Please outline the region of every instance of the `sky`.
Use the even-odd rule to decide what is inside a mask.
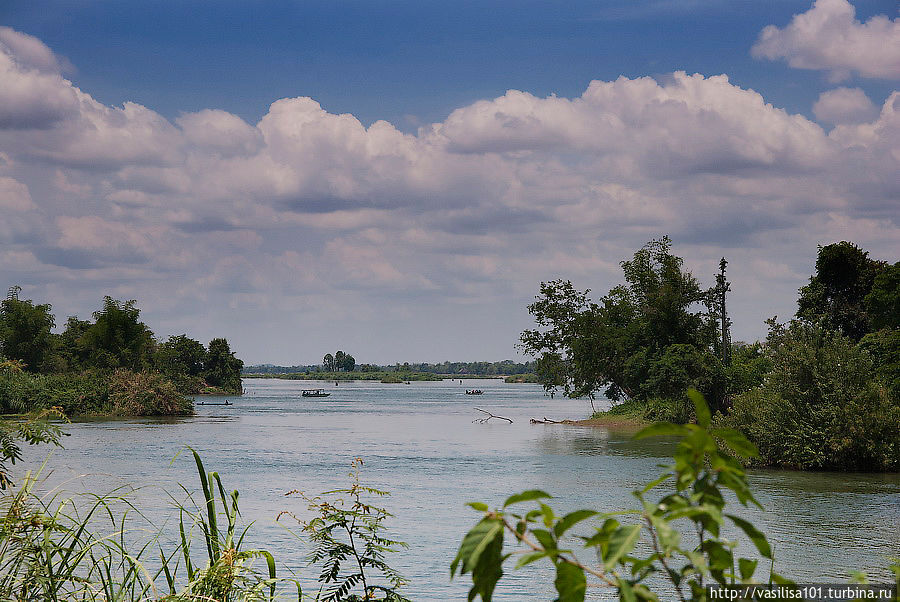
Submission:
[[[900,237],[900,20],[896,1],[796,0],[475,1],[170,1],[4,0],[0,7],[0,286],[21,285],[20,297],[51,304],[60,327],[70,315],[89,317],[105,296],[136,300],[143,319],[160,338],[185,333],[204,342],[223,335],[246,363],[309,364],[340,348],[364,363],[522,360],[515,344],[521,331],[534,325],[527,311],[542,281],[563,278],[598,297],[623,280],[619,264],[649,240],[669,234],[689,270],[710,287],[721,256],[728,259],[734,340],[763,339],[767,317],[791,318],[797,295],[814,269],[817,246],[850,239],[877,258],[897,262]]]

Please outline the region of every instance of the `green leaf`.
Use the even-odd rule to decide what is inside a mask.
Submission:
[[[557,545],[553,535],[549,531],[542,529],[533,529],[532,532],[544,549],[549,551],[553,551],[557,549]]]
[[[752,560],[744,558],[740,558],[738,562],[739,562],[739,569],[742,580],[747,580],[751,579],[754,573],[757,566],[758,562],[757,560]]]
[[[797,585],[794,581],[784,577],[774,572],[770,573],[770,583],[774,583],[780,585]]]
[[[554,584],[559,595],[558,602],[583,602],[586,590],[586,580],[583,569],[567,562],[560,562],[556,564],[557,572]]]
[[[765,535],[749,522],[736,516],[728,514],[727,517],[749,537],[756,547],[759,552],[767,559],[772,559],[772,554],[770,545],[767,540]]]
[[[718,428],[710,431],[713,435],[723,440],[732,451],[743,458],[758,457],[759,453],[757,446],[748,440],[745,435],[736,429],[728,428]]]
[[[487,512],[489,508],[486,504],[479,502],[472,502],[465,504],[476,510],[482,512]]]
[[[458,567],[460,575],[469,572],[478,564],[480,556],[493,540],[499,537],[502,543],[503,525],[499,519],[491,518],[484,518],[471,529],[464,537],[456,557],[451,565],[451,577],[455,575]]]
[[[646,493],[660,484],[673,476],[673,473],[665,473],[645,486],[638,494],[642,495]]]
[[[516,569],[520,568],[547,556],[546,552],[532,552],[522,556],[518,561],[515,566]]]
[[[658,436],[686,436],[690,432],[685,426],[664,422],[659,422],[644,428],[634,435],[634,439],[640,439]]]
[[[694,405],[698,425],[704,428],[708,427],[711,421],[711,414],[705,399],[701,393],[695,389],[691,388],[687,393]]]
[[[568,514],[558,521],[554,528],[554,532],[557,537],[561,537],[566,531],[579,522],[598,514],[598,511],[588,510],[579,510]]]
[[[637,602],[637,599],[630,583],[620,578],[617,581],[619,592],[619,598],[621,602]]]
[[[641,525],[627,525],[617,529],[610,538],[608,550],[604,560],[604,568],[608,571],[612,569],[623,556],[631,552],[635,545],[640,535],[641,529]]]
[[[552,498],[552,496],[544,491],[534,489],[536,490],[527,490],[521,493],[512,495],[504,502],[503,507],[504,508],[517,503],[545,498]]]

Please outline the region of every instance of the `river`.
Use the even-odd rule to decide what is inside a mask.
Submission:
[[[529,418],[578,419],[591,413],[587,401],[547,398],[539,386],[479,380],[386,384],[358,381],[339,384],[247,379],[245,396],[229,398],[231,406],[198,405],[195,417],[169,420],[132,419],[72,423],[63,448],[53,451],[46,487],[60,485],[67,491],[104,492],[125,484],[142,487],[130,496],[151,517],[160,522],[171,506],[168,493],[183,499],[178,483],[195,490],[198,481],[192,458],[183,451],[188,444],[202,455],[207,469],[220,472],[226,487],[240,489],[243,518],[256,521],[247,537],[251,544],[272,549],[280,565],[311,577],[311,569],[304,569],[305,544],[273,520],[280,510],[304,511],[302,502],[283,495],[294,488],[313,494],[345,485],[352,459],[364,458],[363,481],[393,494],[379,502],[394,514],[388,534],[411,544],[388,561],[412,581],[404,592],[415,601],[464,600],[470,578],[449,579],[449,565],[463,535],[478,515],[463,504],[474,500],[499,505],[508,494],[537,487],[555,495],[554,506],[562,512],[584,507],[607,510],[636,507],[630,492],[657,476],[672,444],[653,440],[634,441],[623,431],[565,425],[529,424]],[[889,580],[886,556],[900,556],[900,474],[872,475],[756,470],[751,475],[752,488],[766,510],[739,509],[768,534],[776,556],[775,570],[800,582],[845,582],[851,569],[867,569],[874,582]],[[498,588],[497,600],[552,599],[552,576],[539,567],[526,572],[508,572]],[[476,406],[513,420],[474,424]],[[328,398],[301,398],[300,389],[327,386]],[[29,449],[24,467],[34,467],[46,454],[47,448]],[[465,388],[483,388],[483,396],[466,396]],[[601,590],[591,590],[592,599],[607,599]],[[220,398],[202,398],[205,403],[224,401]],[[742,545],[741,551],[753,556],[752,548]]]

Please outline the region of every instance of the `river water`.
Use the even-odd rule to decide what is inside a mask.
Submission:
[[[304,567],[305,543],[273,520],[281,509],[304,513],[304,503],[283,495],[294,488],[312,494],[347,485],[351,460],[364,458],[363,481],[393,494],[378,501],[393,513],[389,534],[411,545],[388,561],[412,581],[405,591],[414,601],[465,600],[469,577],[449,579],[449,566],[463,535],[478,517],[465,503],[475,500],[498,506],[511,493],[538,487],[552,493],[557,512],[585,507],[608,511],[636,507],[630,492],[656,477],[671,450],[671,443],[653,440],[632,441],[628,432],[557,424],[529,424],[529,418],[578,419],[591,413],[587,401],[547,398],[539,386],[480,380],[387,384],[358,381],[339,384],[247,379],[245,396],[230,399],[233,406],[198,405],[196,417],[170,420],[133,419],[68,424],[64,448],[53,452],[45,488],[59,485],[69,492],[104,492],[123,485],[139,486],[130,499],[158,523],[172,516],[169,496],[184,499],[179,483],[195,491],[198,482],[192,458],[183,451],[189,445],[201,454],[208,470],[218,471],[227,489],[240,489],[243,519],[256,521],[247,537],[251,545],[271,549],[283,570],[293,570],[308,580],[315,573]],[[776,555],[775,571],[801,582],[845,582],[851,569],[866,569],[873,581],[889,581],[886,556],[900,556],[900,474],[868,475],[757,470],[751,474],[751,485],[766,511],[734,507],[768,534]],[[509,571],[498,587],[498,600],[552,600],[552,574],[535,565],[522,573]],[[513,420],[479,424],[476,406]],[[300,389],[326,386],[328,398],[301,398]],[[42,460],[47,448],[30,449],[24,467],[33,467]],[[483,388],[483,397],[466,396],[465,388]],[[592,588],[591,599],[605,599],[610,594]],[[739,551],[753,557],[753,548],[742,544]],[[221,402],[223,398],[202,398],[205,403]],[[756,575],[766,579],[768,567]]]

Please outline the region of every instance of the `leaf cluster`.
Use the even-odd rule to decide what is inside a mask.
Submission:
[[[387,492],[362,484],[360,475],[363,459],[355,458],[350,475],[350,487],[328,491],[311,498],[296,490],[286,494],[300,496],[314,515],[310,520],[302,520],[290,512],[282,512],[278,518],[289,517],[298,523],[313,545],[308,564],[319,568],[318,580],[320,587],[315,599],[325,602],[353,602],[367,600],[381,600],[387,602],[403,602],[407,600],[397,591],[407,583],[407,579],[385,562],[386,555],[408,547],[406,543],[388,538],[382,535],[386,528],[385,521],[392,516],[387,510],[370,502],[367,498],[388,496]],[[387,584],[379,584],[374,580],[379,574]]]

